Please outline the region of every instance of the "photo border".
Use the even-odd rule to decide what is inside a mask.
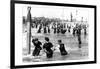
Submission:
[[[96,26],[97,23],[96,18],[97,20],[96,16],[97,18],[96,14],[97,16],[97,10],[96,12],[97,8],[96,5],[86,5],[76,4],[72,4],[58,3],[43,2],[29,1],[15,1],[11,0],[10,3],[10,67],[11,69],[16,68],[27,68],[36,67],[40,67],[55,66],[70,65],[86,64],[90,64],[98,62],[97,61],[97,54],[96,56],[97,52],[95,51],[97,51],[96,47],[97,45],[96,41],[97,43],[97,38],[96,40],[97,36],[96,38],[97,34],[97,29],[96,31],[97,25]],[[74,7],[89,8],[93,8],[94,10],[94,61],[90,61],[76,62],[62,63],[58,63],[44,64],[30,65],[22,65],[16,66],[15,63],[15,6],[16,2],[18,4],[31,4],[42,5],[57,6],[61,6]]]

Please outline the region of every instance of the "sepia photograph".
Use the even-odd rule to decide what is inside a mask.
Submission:
[[[55,4],[57,5],[51,5],[44,3],[42,6],[42,3],[33,2],[32,4],[22,4],[16,1],[15,4],[15,55],[15,66],[26,65],[35,65],[61,63],[70,63],[81,62],[94,61],[95,59],[95,42],[95,33],[94,35],[95,29],[94,31],[95,13],[94,6],[92,7],[79,7],[78,5],[74,6],[68,5],[67,7],[67,4],[62,6]]]

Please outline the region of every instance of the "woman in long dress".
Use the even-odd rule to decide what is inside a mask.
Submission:
[[[42,43],[39,41],[38,41],[37,37],[36,39],[33,39],[32,41],[35,47],[35,48],[32,54],[34,56],[39,56],[40,52],[40,51],[42,48],[41,47]]]
[[[53,45],[50,41],[49,43],[49,38],[47,37],[45,37],[45,41],[46,41],[43,46],[43,50],[44,49],[46,53],[46,57],[48,58],[52,58],[53,56],[53,52],[51,48],[53,47]]]
[[[61,40],[58,40],[59,48],[61,55],[67,55],[68,53],[65,49],[64,45]]]

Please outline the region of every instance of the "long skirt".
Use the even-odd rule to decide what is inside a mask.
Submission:
[[[69,53],[64,49],[60,49],[61,55],[67,55]]]
[[[38,56],[40,53],[40,48],[35,48],[32,54],[34,56]]]
[[[54,34],[57,32],[55,27],[54,30]]]
[[[51,50],[49,51],[47,51],[46,54],[47,58],[52,58],[53,56],[53,51]]]

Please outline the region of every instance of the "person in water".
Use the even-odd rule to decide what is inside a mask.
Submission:
[[[34,43],[35,48],[32,54],[34,56],[39,56],[40,52],[40,51],[42,48],[41,47],[42,43],[37,39],[39,38],[36,38],[32,40],[33,45]]]
[[[64,45],[61,40],[58,40],[59,48],[61,55],[67,55],[68,53],[65,49]]]
[[[48,37],[45,37],[45,42],[43,46],[43,50],[44,49],[46,53],[46,57],[48,58],[52,58],[53,56],[53,51],[52,50],[53,44],[50,42]]]

